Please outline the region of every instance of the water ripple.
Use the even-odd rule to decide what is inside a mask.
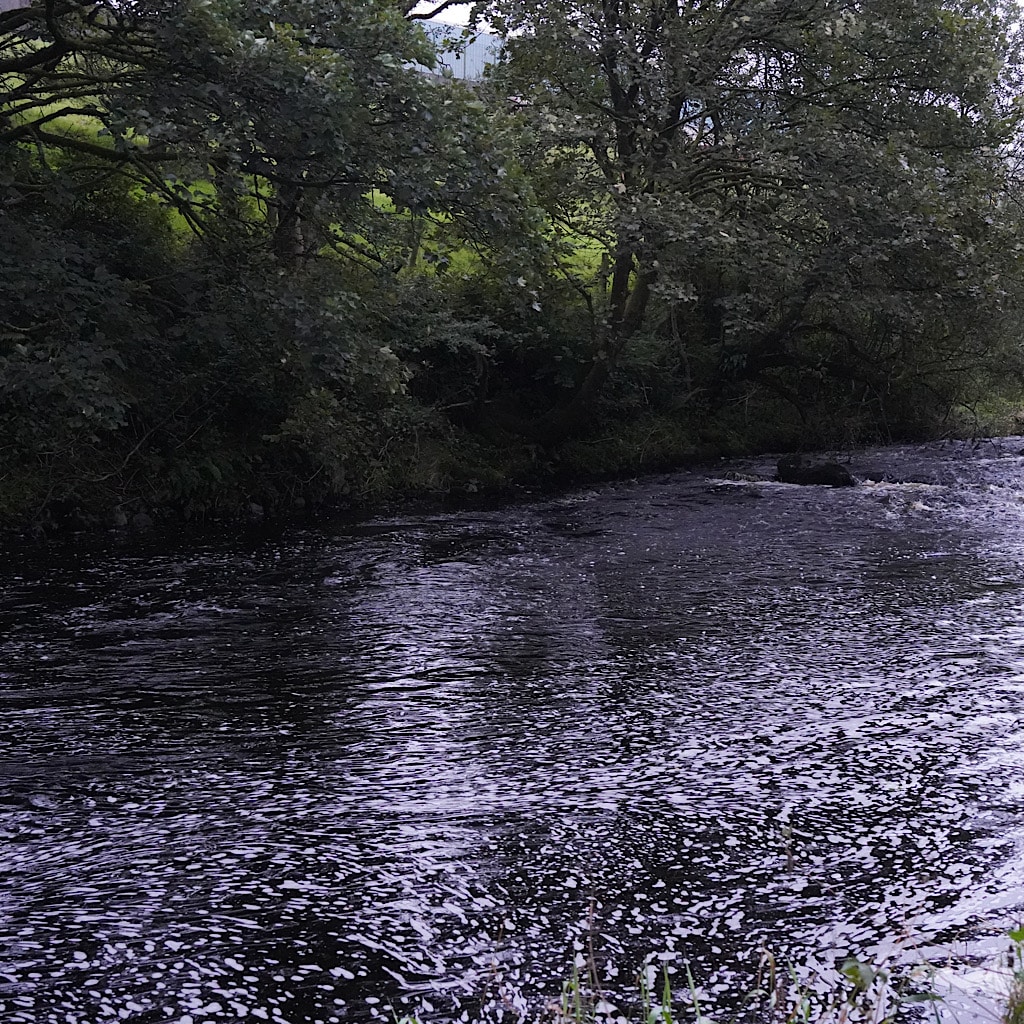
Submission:
[[[3,657],[0,673],[0,1016],[14,1024],[233,1020],[360,1021],[413,1009],[427,1019],[535,1017],[574,959],[592,951],[610,994],[629,992],[644,958],[690,967],[712,1005],[749,985],[763,943],[811,977],[851,951],[912,962],[927,951],[987,941],[1020,911],[1024,663],[1024,469],[1004,446],[861,452],[890,479],[846,492],[773,484],[767,461],[722,467],[722,476],[677,474],[502,510],[414,517],[189,550],[84,549],[50,560],[33,556],[9,571],[0,602]]]

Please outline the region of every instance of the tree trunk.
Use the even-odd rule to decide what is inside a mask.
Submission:
[[[612,321],[608,326],[607,335],[599,346],[591,365],[574,394],[564,403],[550,410],[535,426],[535,431],[541,443],[552,444],[582,432],[591,418],[596,401],[609,379],[627,345],[643,324],[657,272],[654,268],[637,271],[631,289],[628,285],[628,274],[625,279],[625,288],[617,293],[617,284],[621,289],[623,279],[619,277],[623,260],[619,259],[613,276],[612,299]],[[633,256],[631,252],[628,259],[632,265]]]
[[[285,266],[294,266],[301,258],[304,252],[304,242],[302,230],[301,204],[302,190],[295,185],[281,185],[278,190],[277,205],[277,217],[272,239],[272,247],[276,256]]]

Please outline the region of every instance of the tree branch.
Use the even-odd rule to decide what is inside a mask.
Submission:
[[[405,15],[408,20],[429,20],[435,18],[446,10],[455,5],[464,4],[467,0],[442,0],[444,1],[428,12],[420,13],[415,13],[411,8],[407,10]]]

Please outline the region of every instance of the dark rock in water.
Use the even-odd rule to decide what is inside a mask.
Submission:
[[[907,482],[893,475],[887,470],[875,468],[860,468],[858,475],[860,480],[875,483],[901,483]]]
[[[778,461],[776,479],[781,482],[804,485],[821,485],[838,487],[855,485],[856,481],[847,468],[833,461],[818,463],[807,463],[801,455],[786,455]]]

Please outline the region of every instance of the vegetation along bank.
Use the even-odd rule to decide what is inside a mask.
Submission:
[[[6,1],[0,9],[0,527],[117,523],[143,514],[187,520],[455,491],[671,466],[703,455],[989,430],[1020,396],[1022,291],[1020,43],[1013,4],[959,0],[609,0],[561,3],[491,0],[474,11],[502,45],[494,64],[472,83],[445,73],[437,49],[462,46],[459,29],[439,33],[405,0],[142,0],[138,2]]]

